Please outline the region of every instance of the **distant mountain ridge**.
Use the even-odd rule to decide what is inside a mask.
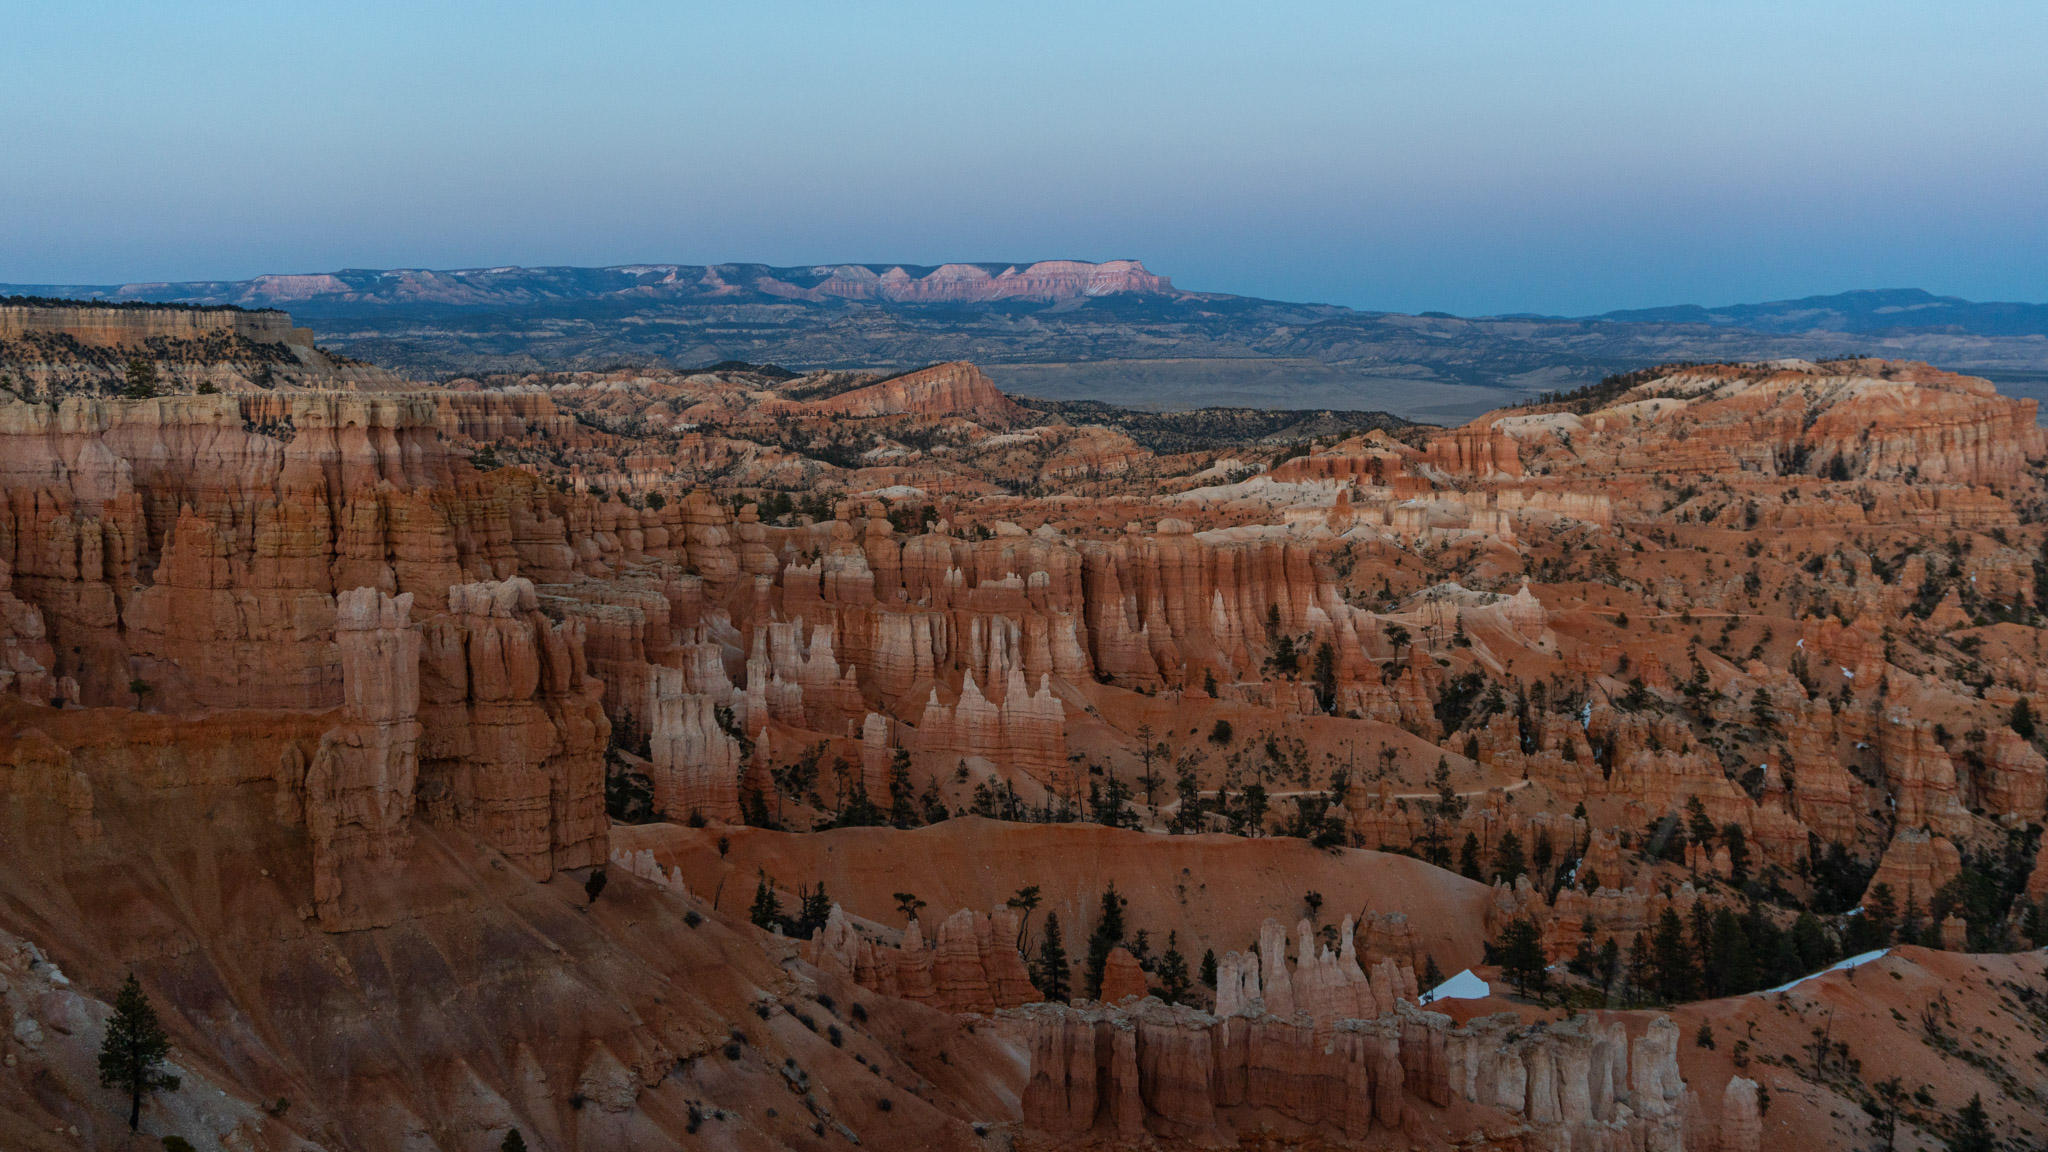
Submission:
[[[1799,333],[1817,331],[1853,333],[1936,332],[1993,336],[2048,335],[2048,304],[2005,302],[1976,302],[1953,296],[1938,296],[1921,289],[1874,289],[1755,304],[1738,304],[1712,308],[1690,305],[1614,311],[1583,319],[1630,323],[1707,324],[1775,333]]]
[[[786,267],[751,264],[686,265],[642,264],[596,268],[507,266],[456,270],[403,269],[385,270],[347,269],[331,273],[265,275],[242,281],[147,282],[112,285],[0,285],[0,292],[73,298],[286,308],[307,316],[407,308],[500,310],[552,303],[612,301],[623,303],[744,303],[864,301],[954,304],[1013,299],[1050,302],[1120,293],[1178,295],[1167,278],[1151,274],[1135,259],[1101,262],[1050,260],[1025,263],[952,263],[936,266],[893,264],[844,264]]]
[[[1032,262],[961,262],[938,265],[855,263],[785,266],[745,263],[702,265],[655,263],[589,267],[563,266],[456,269],[347,269],[326,273],[264,275],[245,280],[61,285],[0,284],[0,294],[289,309],[303,316],[352,315],[395,309],[499,310],[578,302],[705,304],[874,302],[896,304],[974,304],[1009,300],[1050,303],[1119,294],[1270,304],[1284,303],[1228,294],[1184,292],[1134,259],[1100,262],[1045,260]],[[1527,314],[1472,319],[1707,325],[1776,334],[1930,332],[1995,336],[2048,335],[2048,304],[1975,301],[1909,288],[1856,290],[1777,301],[1711,307],[1691,304],[1619,310],[1579,317]],[[1332,313],[1362,316],[1396,315],[1328,305],[1294,305]],[[1425,312],[1424,318],[1457,319],[1449,313]]]
[[[1729,362],[1866,355],[1926,361],[2048,398],[2048,305],[1978,303],[1909,289],[1865,291],[1759,304],[1629,310],[1588,317],[1411,315],[1181,289],[1135,260],[941,264],[835,263],[800,266],[646,263],[602,267],[348,270],[225,281],[0,286],[0,293],[284,309],[316,330],[323,347],[421,379],[480,373],[603,369],[624,364],[689,369],[728,360],[787,367],[901,371],[959,359],[981,364],[1004,390],[1051,400],[1101,400],[1137,408],[1379,409],[1417,420],[1461,421],[1507,401],[1594,383],[1606,375],[1673,361]]]

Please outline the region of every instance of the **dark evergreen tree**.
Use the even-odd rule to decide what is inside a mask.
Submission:
[[[816,930],[824,926],[829,916],[831,903],[823,884],[820,880],[812,890],[807,891],[801,884],[798,891],[799,907],[796,918],[785,922],[785,932],[794,939],[809,940]]]
[[[1885,947],[1892,943],[1897,911],[1894,895],[1888,883],[1881,882],[1872,886],[1860,914],[1848,918],[1844,944],[1845,951],[1852,955]]]
[[[98,1057],[100,1086],[128,1094],[130,1104],[129,1123],[132,1132],[138,1129],[143,1098],[158,1090],[176,1091],[180,1085],[180,1078],[160,1071],[170,1049],[170,1042],[149,1000],[132,972],[118,993]]]
[[[1168,947],[1156,965],[1160,996],[1167,1004],[1179,1004],[1187,1001],[1192,987],[1187,963],[1177,947],[1177,933],[1169,932]]]
[[[1492,879],[1503,880],[1511,884],[1528,870],[1519,838],[1513,831],[1505,831],[1501,836],[1494,850]]]
[[[1650,967],[1656,995],[1666,1002],[1678,1002],[1693,999],[1697,996],[1698,974],[1692,947],[1686,938],[1684,927],[1676,911],[1667,906],[1657,920],[1650,947]]]
[[[936,824],[951,818],[935,776],[928,779],[926,786],[919,798],[923,819],[926,824]]]
[[[147,399],[157,396],[159,375],[155,364],[151,361],[133,357],[127,363],[124,370],[124,384],[120,394],[124,399]]]
[[[1177,803],[1173,817],[1169,825],[1169,832],[1174,835],[1199,833],[1204,825],[1204,810],[1199,783],[1193,760],[1184,758],[1177,767],[1176,790]]]
[[[1034,982],[1045,1001],[1064,1004],[1071,995],[1070,977],[1067,955],[1063,945],[1059,920],[1056,912],[1049,911],[1044,923],[1042,939],[1033,973]]]
[[[500,1152],[528,1152],[528,1147],[519,1129],[511,1128],[507,1133],[502,1143]]]
[[[1788,935],[1797,957],[1797,965],[1800,972],[1812,972],[1831,964],[1840,957],[1819,919],[1811,911],[1802,911]]]
[[[1625,962],[1626,982],[1625,1002],[1632,1007],[1653,981],[1653,962],[1652,950],[1643,933],[1638,931],[1632,939]]]
[[[815,826],[817,830],[844,827],[877,827],[889,825],[892,821],[892,813],[885,813],[873,800],[867,790],[864,782],[856,780],[850,787],[843,805],[836,816]],[[913,813],[910,823],[899,826],[912,827],[916,823]]]
[[[1032,885],[1017,890],[1006,903],[1020,912],[1020,920],[1018,936],[1015,945],[1020,952],[1025,949],[1028,938],[1028,922],[1032,913],[1042,902],[1040,886]]]
[[[608,880],[607,872],[601,868],[593,871],[586,880],[584,887],[588,903],[592,905],[604,889]]]
[[[1751,950],[1749,937],[1735,914],[1723,907],[1714,914],[1708,960],[1703,972],[1710,996],[1733,995],[1752,991],[1759,987],[1756,965]]]
[[[1748,880],[1750,857],[1746,841],[1746,832],[1740,823],[1730,822],[1722,828],[1722,839],[1729,852],[1731,866],[1730,881],[1739,887]]]
[[[1604,993],[1611,991],[1621,968],[1621,959],[1619,946],[1616,939],[1610,936],[1601,946],[1596,956],[1596,976]]]
[[[1471,880],[1482,880],[1482,874],[1479,861],[1479,844],[1475,833],[1468,833],[1463,844],[1460,848],[1458,857],[1460,874]]]
[[[1948,1141],[1949,1152],[1994,1152],[1997,1143],[1979,1094],[1973,1094],[1972,1099],[1956,1114],[1955,1133]]]
[[[888,781],[891,804],[888,823],[898,828],[912,828],[921,823],[909,773],[910,757],[907,749],[899,747],[893,752]]]
[[[1089,939],[1084,972],[1083,992],[1088,999],[1099,999],[1108,956],[1113,949],[1123,943],[1126,935],[1124,912],[1127,901],[1117,893],[1112,880],[1102,896],[1100,916]]]
[[[1870,1135],[1881,1142],[1880,1146],[1881,1152],[1894,1152],[1897,1124],[1903,1102],[1907,1095],[1903,1089],[1901,1077],[1895,1076],[1887,1080],[1875,1083],[1871,1086],[1876,1102],[1868,1128]]]
[[[1939,942],[1937,933],[1934,943],[1929,944],[1927,939],[1932,928],[1938,933],[1938,928],[1929,921],[1923,918],[1922,911],[1914,894],[1909,886],[1905,907],[1899,922],[1898,937],[1899,943],[1937,947]]]
[[[2010,711],[2009,727],[2023,739],[2032,740],[2036,734],[2036,721],[2032,714],[2031,705],[2027,697],[2021,696]]]
[[[1328,641],[1324,641],[1315,648],[1312,667],[1312,678],[1319,705],[1325,713],[1334,713],[1337,699],[1337,664],[1334,648]]]
[[[1216,957],[1213,949],[1205,949],[1199,971],[1199,980],[1206,986],[1212,989],[1216,988],[1218,966]]]
[[[1504,927],[1494,946],[1495,955],[1504,976],[1513,981],[1519,994],[1527,996],[1533,988],[1539,998],[1547,989],[1548,978],[1547,967],[1548,962],[1543,948],[1540,929],[1529,918],[1518,918]]]
[[[759,873],[756,893],[749,911],[750,922],[764,930],[771,930],[781,919],[781,904],[764,871]]]
[[[1705,811],[1701,798],[1696,795],[1688,798],[1686,823],[1692,842],[1701,845],[1712,845],[1716,836],[1716,828]]]

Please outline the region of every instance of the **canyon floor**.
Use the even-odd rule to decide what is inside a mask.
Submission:
[[[0,429],[0,1144],[13,1148],[443,1149],[669,1149],[1196,1147],[1726,1150],[1968,1146],[1975,1123],[2011,1149],[2048,1141],[2048,763],[2042,654],[2048,577],[2048,454],[2034,401],[1917,362],[1869,359],[1659,366],[1448,428],[1346,410],[1152,413],[1010,396],[967,361],[890,376],[764,367],[481,374],[421,385],[217,313],[46,313],[9,347]],[[137,1138],[95,1064],[113,1000],[132,973],[163,1020],[180,1086],[149,1095]]]

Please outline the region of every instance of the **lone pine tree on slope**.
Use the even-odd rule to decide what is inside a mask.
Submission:
[[[145,993],[131,972],[117,996],[99,1055],[100,1086],[128,1093],[130,1100],[129,1125],[132,1131],[138,1128],[143,1098],[156,1090],[176,1091],[180,1085],[179,1077],[161,1072],[161,1066],[169,1052],[170,1043]]]

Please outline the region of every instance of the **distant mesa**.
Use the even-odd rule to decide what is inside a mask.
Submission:
[[[459,270],[344,270],[332,273],[265,275],[242,281],[146,282],[111,285],[9,285],[0,290],[79,298],[256,307],[378,308],[382,307],[507,308],[549,301],[582,301],[615,298],[623,302],[745,300],[808,302],[869,301],[915,304],[959,304],[1013,299],[1052,302],[1122,293],[1176,294],[1171,282],[1132,259],[1101,262],[1050,260],[1027,263],[952,263],[936,266],[897,264],[840,264],[794,267],[741,264],[708,265],[648,264],[592,268],[507,266]]]
[[[152,388],[167,392],[288,387],[386,388],[399,382],[391,372],[318,348],[312,328],[294,326],[291,314],[273,309],[251,310],[233,306],[182,306],[80,301],[31,297],[0,297],[0,386],[28,398],[48,399],[76,393],[110,394],[124,386],[131,363],[149,363],[155,374]]]

